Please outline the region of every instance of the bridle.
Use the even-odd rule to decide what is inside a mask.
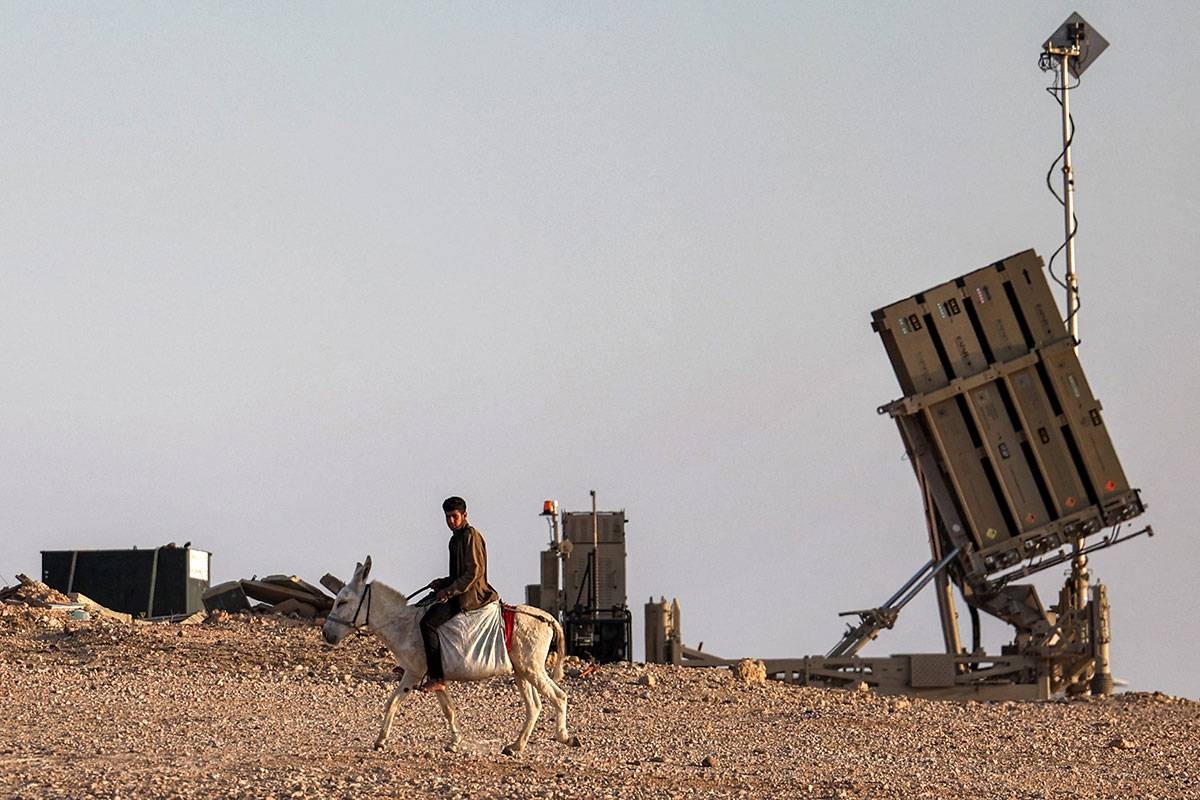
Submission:
[[[373,583],[366,583],[362,592],[354,614],[348,622],[332,615],[326,617],[327,622],[331,621],[353,629],[354,631],[359,632],[370,625],[370,600]],[[358,618],[365,605],[366,609],[366,615],[363,623],[358,623]]]

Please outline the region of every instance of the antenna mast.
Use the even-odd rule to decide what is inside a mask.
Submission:
[[[1043,71],[1057,70],[1055,86],[1050,89],[1051,93],[1061,92],[1060,104],[1062,115],[1062,161],[1063,191],[1061,199],[1064,210],[1064,244],[1066,267],[1065,282],[1068,331],[1077,348],[1079,341],[1079,304],[1074,241],[1076,230],[1074,207],[1074,176],[1070,149],[1074,131],[1069,104],[1070,75],[1078,80],[1082,73],[1109,45],[1078,13],[1073,13],[1044,43],[1039,65]],[[1066,589],[1072,606],[1080,610],[1086,609],[1088,601],[1089,571],[1083,536],[1077,536],[1073,544],[1074,558]],[[1102,658],[1107,663],[1107,645]]]
[[[1079,341],[1078,317],[1079,307],[1074,239],[1076,230],[1074,208],[1074,178],[1071,153],[1071,143],[1074,131],[1069,102],[1070,75],[1077,79],[1108,45],[1107,41],[1088,25],[1078,13],[1073,13],[1044,44],[1039,64],[1044,71],[1057,70],[1056,86],[1050,92],[1061,92],[1062,131],[1063,149],[1061,157],[1063,162],[1062,171],[1063,192],[1061,199],[1064,210],[1064,243],[1066,266],[1065,287],[1068,331],[1077,345]]]

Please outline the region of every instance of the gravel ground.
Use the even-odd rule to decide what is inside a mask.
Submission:
[[[925,701],[741,680],[730,671],[626,663],[588,670],[568,663],[569,723],[584,745],[573,749],[554,743],[548,713],[540,722],[527,751],[513,758],[499,752],[516,734],[523,710],[510,678],[452,686],[467,742],[458,752],[445,752],[446,730],[434,698],[418,694],[403,703],[386,749],[372,750],[380,713],[395,676],[377,641],[359,637],[334,650],[325,646],[313,624],[274,615],[215,615],[199,625],[70,619],[65,611],[33,607],[19,599],[0,606],[0,796],[16,798],[533,798],[784,797],[817,798],[1200,798],[1200,704],[1155,693],[1044,703],[992,703]]]

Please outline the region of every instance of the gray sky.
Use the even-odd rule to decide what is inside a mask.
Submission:
[[[541,500],[584,511],[595,488],[602,508],[628,511],[629,593],[640,660],[642,604],[652,596],[680,599],[686,642],[727,657],[823,654],[844,630],[836,612],[882,603],[927,557],[920,496],[893,423],[875,409],[901,394],[869,317],[872,310],[1031,246],[1046,259],[1061,241],[1061,214],[1043,179],[1060,146],[1058,109],[1036,64],[1042,41],[1075,9],[1112,43],[1074,93],[1082,360],[1131,483],[1141,488],[1156,535],[1094,555],[1093,573],[1111,587],[1114,672],[1134,688],[1200,697],[1193,615],[1194,524],[1185,519],[1200,471],[1197,234],[1198,48],[1181,46],[1200,25],[1196,3],[789,3],[717,4],[18,4],[0,5],[0,155],[4,190],[0,198],[0,584],[40,570],[40,551],[183,543],[213,551],[213,582],[256,574],[343,575],[370,552],[378,577],[405,591],[446,570],[441,498],[462,493],[489,544],[492,581],[508,600],[521,600],[548,537]],[[922,597],[864,655],[940,649],[932,597]],[[1052,570],[1037,586],[1051,603],[1062,575]],[[984,641],[996,653],[1008,632],[996,624]]]

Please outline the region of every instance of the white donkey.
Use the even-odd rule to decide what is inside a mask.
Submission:
[[[426,660],[419,624],[426,608],[408,605],[405,595],[379,582],[366,582],[372,563],[369,555],[362,564],[357,564],[352,580],[340,590],[322,628],[322,635],[327,643],[336,646],[351,632],[365,629],[384,642],[403,671],[403,677],[386,702],[381,727],[374,746],[380,750],[386,742],[400,699],[410,693],[426,672]],[[539,716],[544,696],[556,711],[556,741],[578,747],[579,740],[567,732],[567,694],[555,681],[562,681],[565,646],[563,630],[558,622],[545,611],[521,604],[517,609],[508,653],[516,683],[526,708],[526,718],[517,740],[502,749],[511,756],[525,748]],[[435,693],[452,734],[446,749],[455,750],[462,740],[455,709],[448,690]],[[556,642],[553,680],[547,672],[546,663]]]

